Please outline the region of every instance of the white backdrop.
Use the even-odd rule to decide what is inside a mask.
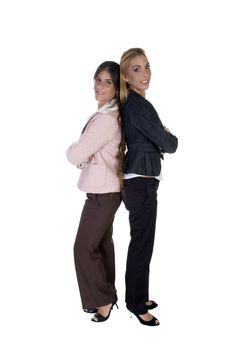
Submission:
[[[186,0],[122,1],[101,0],[97,1],[46,0],[34,1],[2,0],[0,7],[0,71],[1,97],[0,154],[1,158],[0,185],[1,216],[0,225],[0,259],[1,281],[0,293],[1,349],[45,350],[50,349],[93,349],[97,347],[116,349],[130,345],[133,349],[145,348],[190,350],[195,349],[232,349],[233,343],[231,335],[233,307],[232,268],[232,167],[231,153],[233,148],[230,123],[233,115],[232,100],[233,63],[232,40],[232,14],[229,1]],[[120,310],[114,309],[109,320],[101,324],[94,324],[82,311],[74,269],[72,250],[80,213],[85,197],[76,187],[79,171],[67,162],[65,152],[68,146],[77,139],[86,119],[97,107],[93,92],[93,72],[103,60],[119,60],[122,53],[130,47],[142,47],[147,53],[152,69],[152,81],[147,96],[155,106],[163,122],[179,139],[179,147],[176,154],[166,156],[163,166],[164,179],[159,188],[159,206],[155,247],[151,268],[151,297],[160,304],[154,313],[161,323],[159,327],[144,327],[126,311],[124,303],[124,273],[129,234],[127,213],[122,203],[115,220],[114,235],[116,249],[117,285]]]

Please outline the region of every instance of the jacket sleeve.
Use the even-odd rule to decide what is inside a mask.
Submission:
[[[90,122],[92,123],[88,127],[80,137],[78,141],[73,143],[67,150],[66,154],[68,159],[73,165],[80,166],[80,164],[86,163],[90,161],[90,157],[100,150],[102,148],[109,142],[111,141],[114,136],[117,127],[117,123],[114,117],[110,115],[105,114],[94,120]]]
[[[162,152],[173,153],[176,151],[178,145],[178,141],[177,137],[170,133],[165,130],[163,125],[156,111],[152,105],[147,101],[134,101],[129,105],[130,111],[132,124],[142,133],[154,144],[159,147]]]

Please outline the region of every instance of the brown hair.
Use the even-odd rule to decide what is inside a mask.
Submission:
[[[113,84],[116,90],[116,94],[114,98],[115,98],[119,109],[118,123],[121,129],[121,140],[119,146],[118,144],[118,149],[117,158],[119,162],[119,165],[117,170],[117,174],[120,184],[120,189],[124,188],[123,187],[124,164],[125,152],[125,144],[122,125],[121,116],[121,105],[119,97],[120,83],[120,71],[119,64],[113,61],[106,61],[99,65],[94,75],[94,80],[102,70],[107,70],[112,78]]]
[[[128,93],[128,85],[125,79],[127,72],[129,64],[130,59],[131,59],[136,56],[142,55],[146,57],[145,51],[143,49],[139,48],[131,48],[123,53],[120,62],[120,101],[122,104],[126,101]]]
[[[119,163],[117,175],[119,179],[120,184],[120,188],[122,191],[123,187],[124,171],[125,149],[125,142],[123,128],[122,123],[121,116],[119,113],[118,119],[118,123],[121,129],[121,140],[119,145],[118,146],[118,151],[117,158],[119,161]]]

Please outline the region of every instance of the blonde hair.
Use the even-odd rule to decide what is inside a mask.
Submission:
[[[142,55],[146,57],[145,51],[143,49],[139,48],[131,48],[123,53],[120,62],[120,100],[122,104],[126,101],[128,93],[128,85],[125,79],[126,79],[127,72],[129,64],[129,62],[133,57],[137,56]]]

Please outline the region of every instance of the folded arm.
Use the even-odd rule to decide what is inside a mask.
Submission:
[[[144,103],[146,104],[131,105],[131,118],[133,125],[149,139],[153,143],[160,148],[162,152],[172,153],[176,151],[178,145],[178,141],[177,137],[172,134],[166,127],[164,127],[156,111],[150,103]]]
[[[110,115],[103,115],[99,118],[98,118],[91,122],[91,124],[84,132],[80,137],[79,141],[73,143],[67,150],[67,157],[70,162],[74,165],[78,166],[80,168],[84,167],[82,165],[89,162],[95,153],[105,146],[107,143],[111,141],[114,136],[116,129],[117,124],[115,119]]]

